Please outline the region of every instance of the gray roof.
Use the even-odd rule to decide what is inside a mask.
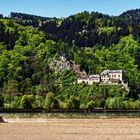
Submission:
[[[110,73],[122,73],[124,71],[122,70],[110,70],[109,74]]]
[[[101,75],[108,74],[110,70],[104,70],[101,74]]]
[[[124,71],[122,70],[104,70],[101,74],[101,75],[105,75],[111,73],[122,73]]]

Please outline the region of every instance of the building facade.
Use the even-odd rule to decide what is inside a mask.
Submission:
[[[91,75],[88,77],[81,77],[77,79],[77,82],[80,83],[84,82],[90,85],[94,84],[92,83],[107,84],[112,84],[110,85],[115,84],[124,84],[123,77],[123,70],[104,70],[101,74],[97,74]]]
[[[94,83],[100,83],[100,75],[98,74],[94,75],[90,75],[89,77],[81,77],[77,79],[77,83],[79,84],[83,82],[87,84],[92,85]]]
[[[121,70],[105,70],[100,74],[101,80],[101,82],[103,83],[107,83],[110,84],[108,83],[113,84],[118,84],[123,82],[123,71]]]

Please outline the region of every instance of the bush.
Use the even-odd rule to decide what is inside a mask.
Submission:
[[[43,108],[47,111],[49,111],[54,108],[54,100],[55,102],[54,94],[52,92],[48,92],[50,93],[47,93],[44,103]]]
[[[23,95],[20,101],[20,108],[23,109],[32,109],[33,107],[32,108],[33,103],[35,100],[34,96],[32,95]]]

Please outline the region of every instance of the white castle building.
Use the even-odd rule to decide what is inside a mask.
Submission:
[[[123,71],[121,70],[105,70],[100,74],[101,82],[101,83],[116,84],[120,83],[120,85],[123,81]]]
[[[115,84],[113,85],[117,84],[115,85],[120,84],[124,84],[123,75],[123,70],[104,70],[101,74],[91,75],[88,77],[81,77],[77,79],[77,82],[80,83],[84,82],[90,85],[94,84],[92,83],[107,84],[111,85]]]

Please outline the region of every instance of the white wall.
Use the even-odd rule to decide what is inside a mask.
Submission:
[[[122,73],[109,73],[110,78],[117,79],[121,81],[123,80]]]

